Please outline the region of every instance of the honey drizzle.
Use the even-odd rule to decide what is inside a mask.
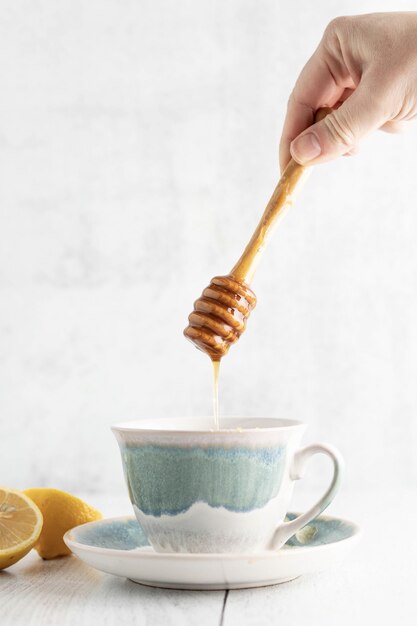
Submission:
[[[219,401],[218,386],[219,376],[220,360],[212,360],[213,376],[213,405],[214,427],[215,430],[219,430],[220,426],[219,421]]]

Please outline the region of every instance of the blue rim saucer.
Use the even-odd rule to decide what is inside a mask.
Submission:
[[[128,516],[106,519],[85,524],[72,529],[65,534],[64,541],[76,556],[94,568],[114,575],[127,577],[135,582],[158,587],[185,589],[232,589],[261,586],[286,582],[304,574],[320,571],[329,567],[344,557],[359,540],[361,532],[358,526],[352,522],[337,517],[325,516],[318,517],[289,540],[281,550],[242,554],[232,553],[212,554],[158,553],[153,550],[136,518]],[[289,512],[287,518],[292,519],[298,514]]]

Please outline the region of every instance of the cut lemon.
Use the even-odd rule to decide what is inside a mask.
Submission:
[[[63,536],[66,531],[78,525],[97,520],[102,518],[102,514],[97,510],[82,500],[68,493],[52,488],[29,488],[24,493],[34,501],[42,513],[44,522],[42,531],[35,548],[43,559],[50,559],[60,556],[72,553],[64,543]]]
[[[39,538],[42,528],[43,521],[41,512],[31,499],[24,494],[20,492],[0,487],[0,570],[12,565],[18,561],[29,552]]]

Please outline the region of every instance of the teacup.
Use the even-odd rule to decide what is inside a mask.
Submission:
[[[341,455],[334,447],[320,443],[298,448],[306,426],[302,422],[273,418],[221,418],[221,430],[212,430],[212,418],[142,420],[115,425],[112,429],[119,443],[126,482],[135,514],[153,548],[160,552],[217,553],[234,552],[249,552],[280,548],[290,537],[316,517],[329,505],[339,488],[343,462]],[[333,477],[330,487],[314,506],[291,521],[284,521],[290,505],[294,482],[302,477],[307,460],[316,453],[325,453],[333,461]]]

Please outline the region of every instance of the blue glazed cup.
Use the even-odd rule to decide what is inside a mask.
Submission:
[[[291,536],[317,516],[330,504],[339,487],[343,462],[339,452],[333,446],[316,444],[298,448],[306,425],[296,421],[273,418],[223,418],[221,430],[212,430],[212,418],[158,419],[127,422],[111,427],[119,444],[125,478],[135,514],[155,551],[203,553],[249,552],[280,548]],[[291,521],[283,521],[290,505],[294,482],[302,477],[307,460],[316,453],[325,453],[333,462],[333,477],[330,487],[314,506]]]

